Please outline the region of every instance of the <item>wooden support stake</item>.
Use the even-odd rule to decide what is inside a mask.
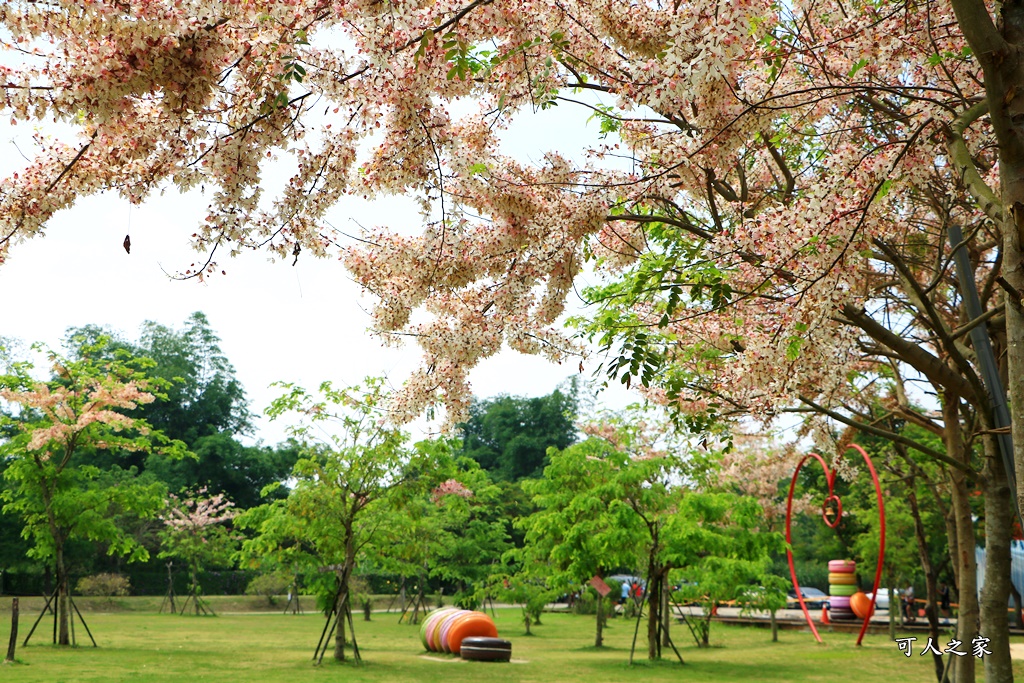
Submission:
[[[42,611],[30,630],[23,643],[23,647],[27,645],[36,628],[45,615],[47,608],[49,608],[51,601],[56,597],[56,592],[47,597],[46,602]],[[56,638],[54,635],[54,643],[56,642]]]
[[[644,591],[644,595],[639,602],[639,607],[636,624],[631,647],[629,659],[629,665],[632,666],[634,657],[636,643],[637,641],[639,628],[644,612],[644,606],[649,595],[648,591]]]
[[[74,611],[78,616],[78,617],[86,631],[92,643],[93,647],[98,647],[98,646],[83,616],[72,599],[71,599],[69,595],[69,600],[72,607]],[[71,617],[73,623],[73,614]]]
[[[75,629],[74,613],[71,608],[73,604],[70,594],[67,596],[68,604],[67,612],[69,612],[68,617],[70,626],[71,642],[72,647],[77,647],[77,643]]]
[[[15,653],[17,641],[19,614],[19,599],[14,596],[12,604],[12,620],[10,636],[8,648],[5,660],[5,663],[13,663],[15,660]]]
[[[353,654],[355,662],[361,664],[361,657],[356,640],[355,629],[353,621],[350,603],[346,603],[346,608],[347,620],[349,624],[350,631],[352,638]]]

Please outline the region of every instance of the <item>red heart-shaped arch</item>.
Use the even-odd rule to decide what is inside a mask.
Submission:
[[[825,471],[828,493],[822,505],[822,518],[831,529],[838,526],[842,511],[841,499],[834,493],[835,470],[829,468],[824,459],[816,453],[810,453],[800,461],[793,475],[788,494],[785,526],[787,546],[787,557],[795,592],[801,608],[815,638],[820,644],[822,640],[813,622],[805,603],[795,570],[792,551],[791,527],[793,495],[800,470],[809,459],[814,458],[819,462]],[[861,644],[875,606],[884,561],[885,543],[885,513],[880,483],[872,462],[866,452],[859,445],[851,444],[847,450],[854,449],[860,453],[866,463],[874,484],[876,492],[880,525],[879,551],[872,593],[871,604],[860,630],[857,641],[857,646]],[[830,503],[835,507],[834,519],[829,518]]]

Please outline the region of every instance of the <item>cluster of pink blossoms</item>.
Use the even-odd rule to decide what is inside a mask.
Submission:
[[[455,479],[449,479],[444,482],[433,489],[431,493],[431,501],[438,505],[446,496],[452,495],[467,499],[473,497],[474,493],[460,482]]]
[[[207,488],[201,487],[192,498],[181,499],[172,493],[167,502],[167,512],[159,518],[167,527],[186,532],[196,533],[202,529],[231,520],[237,515],[238,511],[232,509],[235,505],[222,494],[206,497]]]
[[[675,241],[699,247],[695,263],[713,263],[735,296],[725,308],[686,295],[660,328],[676,345],[669,361],[709,379],[702,393],[715,393],[766,416],[801,392],[838,401],[859,357],[858,333],[834,319],[843,306],[870,304],[873,283],[886,274],[872,252],[875,238],[903,244],[932,214],[918,198],[928,187],[947,186],[958,201],[966,197],[949,152],[950,124],[983,97],[982,80],[947,0],[915,13],[884,2],[721,0],[663,3],[616,0],[489,0],[386,4],[329,0],[171,0],[44,3],[12,0],[0,5],[0,36],[25,59],[0,68],[0,113],[16,122],[56,120],[77,131],[73,139],[38,138],[30,163],[0,181],[0,263],[15,243],[41,234],[51,216],[86,195],[113,190],[135,203],[165,186],[212,191],[208,215],[192,236],[204,258],[182,270],[188,275],[211,276],[222,253],[262,248],[283,259],[336,254],[364,288],[378,298],[372,325],[388,341],[414,337],[424,361],[389,406],[395,420],[407,421],[442,403],[452,424],[466,416],[469,370],[504,347],[561,361],[582,351],[558,322],[579,275],[590,261],[612,278],[658,249],[651,230],[674,231]],[[526,163],[501,152],[502,134],[514,120],[554,105],[580,107],[581,121],[597,110],[613,139],[588,149],[552,151]],[[395,226],[370,228],[358,244],[338,244],[323,218],[345,196],[378,198],[412,194],[423,206],[423,232],[410,238]],[[282,153],[295,159],[295,172],[275,194],[264,183],[266,159]],[[981,122],[960,141],[975,158],[990,156],[992,132]],[[660,325],[664,300],[636,312],[640,324]],[[998,185],[998,166],[982,162],[978,184]],[[677,396],[681,407],[700,405],[702,391]]]

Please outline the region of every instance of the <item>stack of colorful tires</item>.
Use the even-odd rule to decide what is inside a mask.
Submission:
[[[462,641],[467,638],[497,638],[498,633],[492,618],[484,613],[453,608],[444,608],[428,614],[420,629],[421,642],[428,651],[460,654]]]
[[[830,619],[834,621],[852,621],[857,618],[851,607],[850,599],[858,590],[855,573],[856,563],[850,560],[833,560],[828,563],[829,575],[828,573],[830,601]]]

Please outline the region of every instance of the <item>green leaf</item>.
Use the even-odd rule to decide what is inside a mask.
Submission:
[[[804,342],[804,339],[795,336],[789,338],[786,350],[786,358],[791,361],[795,361],[799,356],[800,350]]]
[[[876,198],[879,199],[884,198],[889,192],[892,186],[893,182],[891,178],[885,180],[880,186],[878,191],[876,194]]]
[[[869,64],[869,61],[866,59],[860,59],[854,64],[848,74],[848,77],[852,78],[858,71]]]

